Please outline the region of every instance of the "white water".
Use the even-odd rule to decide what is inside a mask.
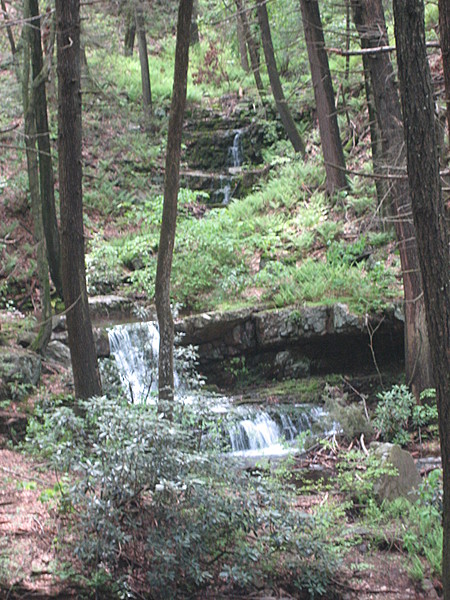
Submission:
[[[226,427],[232,452],[236,456],[252,457],[263,456],[282,456],[292,451],[292,445],[300,433],[311,429],[313,423],[318,421],[323,414],[322,408],[306,406],[299,406],[288,414],[281,409],[277,415],[272,407],[271,414],[258,408],[241,407],[233,408],[232,402],[227,399],[219,399],[211,397],[211,414],[221,415],[229,423]],[[117,364],[122,384],[131,402],[136,403],[153,401],[158,388],[157,374],[159,347],[159,332],[156,322],[144,322],[116,326],[109,330],[110,351]],[[188,395],[183,396],[182,401],[186,404],[193,404],[199,396],[199,391],[188,391]],[[175,386],[180,391],[186,392],[186,387],[175,373]]]
[[[242,145],[241,139],[243,132],[242,130],[236,130],[234,134],[232,146],[228,148],[227,167],[231,176],[220,176],[220,187],[214,195],[223,196],[222,203],[224,205],[228,205],[231,199],[233,192],[232,188],[233,176],[240,168],[243,160]]]

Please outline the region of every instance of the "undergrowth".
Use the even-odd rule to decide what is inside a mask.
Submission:
[[[266,585],[282,584],[285,589],[306,591],[310,598],[319,598],[325,594],[337,564],[337,558],[326,538],[316,530],[314,518],[294,510],[295,494],[272,478],[250,477],[241,469],[223,467],[224,458],[212,453],[196,453],[197,439],[185,425],[186,409],[175,409],[175,421],[168,421],[154,405],[131,405],[117,398],[111,400],[104,397],[81,402],[77,406],[43,407],[28,429],[28,448],[45,456],[59,472],[71,472],[71,483],[62,489],[60,507],[68,527],[66,542],[82,563],[91,582],[104,586],[108,576],[124,589],[139,591],[141,583],[131,574],[137,569],[150,584],[152,598],[188,598],[194,591],[211,584],[228,585],[230,589],[251,590],[264,581]],[[128,571],[128,560],[132,561],[135,569]]]

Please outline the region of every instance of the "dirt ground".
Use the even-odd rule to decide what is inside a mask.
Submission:
[[[0,451],[0,600],[48,598],[90,598],[89,593],[79,591],[61,578],[64,550],[61,545],[59,536],[61,525],[56,509],[56,501],[52,492],[58,481],[57,474],[48,471],[45,465],[13,450],[3,447]],[[439,582],[426,580],[419,585],[413,583],[406,572],[405,557],[395,549],[373,551],[364,541],[346,557],[335,582],[340,600],[433,600],[438,598]],[[244,597],[262,600],[295,598],[282,589],[261,591]],[[202,594],[200,598],[244,598],[211,589]],[[303,511],[323,499],[312,496],[298,499]]]

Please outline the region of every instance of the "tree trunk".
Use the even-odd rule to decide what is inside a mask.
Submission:
[[[445,98],[447,110],[447,120],[449,143],[450,145],[450,0],[439,0],[439,21],[440,43],[442,56],[445,92]]]
[[[124,44],[124,56],[132,56],[134,47],[136,32],[136,22],[134,10],[127,6],[126,13],[125,31]]]
[[[237,9],[236,16],[236,22],[238,43],[239,45],[240,61],[242,69],[247,73],[251,72],[250,71],[250,66],[248,56],[247,46],[245,33],[241,13]]]
[[[382,163],[382,156],[381,133],[378,124],[372,87],[370,79],[370,69],[367,55],[362,56],[364,75],[364,82],[367,103],[369,122],[373,170],[375,177],[375,184],[376,188],[378,209],[384,217],[392,215],[391,205],[388,201],[389,194],[388,187],[385,180],[377,176],[383,174]],[[384,228],[385,221],[381,220]]]
[[[235,0],[237,12],[241,19],[245,38],[250,58],[250,62],[256,86],[260,96],[261,102],[263,103],[265,91],[260,74],[260,64],[257,46],[248,21],[247,14],[247,10],[243,0]]]
[[[405,325],[405,368],[407,381],[417,398],[422,390],[433,386],[433,379],[431,369],[431,357],[426,324],[424,301],[414,226],[412,221],[410,192],[407,179],[398,178],[405,164],[404,136],[400,104],[392,65],[388,53],[380,53],[368,56],[368,60],[377,118],[382,139],[382,147],[385,173],[394,176],[390,189],[390,194],[403,277]],[[353,15],[363,49],[389,45],[384,15],[382,0],[352,0]]]
[[[305,146],[293,119],[283,92],[276,63],[271,35],[266,5],[266,0],[256,0],[259,25],[260,25],[264,54],[272,91],[279,114],[287,135],[293,146],[295,151],[305,155]]]
[[[194,0],[191,20],[190,37],[190,46],[194,46],[199,44],[200,40],[199,36],[198,19],[198,0]]]
[[[59,184],[61,212],[61,247],[63,291],[66,310],[67,325],[76,396],[80,398],[88,398],[102,393],[89,311],[86,287],[82,195],[82,141],[80,65],[80,0],[56,0],[58,96],[59,101],[58,112]]]
[[[61,264],[60,241],[55,202],[53,165],[52,160],[47,108],[46,83],[46,77],[43,72],[44,66],[41,38],[41,24],[38,0],[29,0],[32,22],[31,34],[32,48],[31,58],[32,66],[34,107],[39,155],[40,192],[42,208],[42,219],[46,241],[48,261],[51,277],[59,297],[63,297],[61,274]]]
[[[317,0],[300,0],[304,31],[316,103],[321,141],[326,173],[328,194],[333,195],[336,191],[348,187],[345,173],[345,162],[338,124],[333,87],[325,45],[321,19]]]
[[[159,401],[171,401],[174,397],[173,349],[174,335],[174,328],[170,302],[170,281],[176,228],[177,206],[183,121],[186,98],[191,16],[193,0],[180,0],[178,17],[173,89],[168,131],[168,138],[166,154],[165,171],[164,199],[155,288],[155,298],[160,334],[159,369]]]
[[[146,120],[150,120],[152,115],[152,101],[149,66],[144,14],[142,6],[140,0],[139,0],[135,8],[135,13],[138,43],[142,88],[144,113]]]
[[[443,473],[443,556],[442,567],[444,600],[450,600],[450,279],[450,255],[448,234],[445,221],[445,209],[441,193],[435,126],[433,95],[430,72],[426,54],[423,0],[394,0],[395,31],[401,96],[406,138],[408,175],[421,271],[423,277],[426,314],[431,345],[433,369],[436,386]]]
[[[30,87],[30,63],[34,41],[34,34],[31,26],[24,26],[23,33],[23,52],[22,93],[24,116],[24,127],[28,177],[34,233],[40,294],[41,314],[41,324],[37,338],[32,345],[32,349],[37,352],[44,353],[50,339],[52,331],[51,312],[51,304],[49,280],[49,273],[43,229],[40,191],[39,184],[39,174],[36,142],[35,95]],[[31,0],[24,0],[24,20],[29,23],[31,15],[30,7]]]

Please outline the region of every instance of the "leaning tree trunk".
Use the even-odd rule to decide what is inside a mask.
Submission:
[[[256,0],[257,6],[258,19],[261,31],[261,35],[266,64],[272,91],[278,111],[286,133],[294,148],[295,152],[305,155],[305,145],[298,131],[294,120],[293,119],[284,95],[276,63],[272,40],[266,5],[266,0]]]
[[[382,147],[384,163],[384,172],[392,177],[390,192],[403,278],[405,326],[405,368],[407,380],[417,398],[423,389],[433,387],[430,349],[428,337],[421,277],[414,227],[412,219],[410,191],[407,180],[401,176],[405,163],[404,135],[400,105],[393,68],[388,53],[384,52],[368,56],[368,61],[376,110],[376,114],[382,138]],[[383,9],[382,0],[352,0],[353,15],[363,48],[373,48],[389,45]]]
[[[190,28],[193,0],[180,0],[178,18],[173,90],[168,131],[168,138],[166,154],[164,196],[163,211],[159,246],[155,287],[155,298],[160,334],[159,367],[159,401],[171,401],[174,397],[173,345],[174,341],[174,327],[170,303],[170,283],[176,226],[182,132],[184,112],[186,100],[190,34]]]
[[[424,295],[434,374],[436,386],[443,474],[443,556],[442,567],[444,600],[450,600],[450,278],[450,257],[448,233],[445,220],[445,211],[440,184],[439,163],[436,139],[432,84],[425,43],[423,0],[394,0],[395,31],[401,96],[406,138],[408,175],[420,263],[424,284]]]
[[[333,87],[325,45],[322,24],[317,0],[300,0],[300,4],[306,43],[314,91],[323,154],[325,166],[328,194],[333,195],[336,191],[348,187],[345,173],[345,162],[338,124]]]
[[[40,193],[42,206],[42,218],[46,242],[48,261],[51,277],[59,296],[63,298],[61,274],[60,238],[56,212],[54,188],[54,179],[49,129],[47,109],[46,81],[41,40],[41,23],[38,0],[29,0],[32,23],[31,34],[32,38],[32,51],[31,56],[33,80],[33,90],[37,137],[39,152]]]
[[[260,63],[256,43],[249,24],[247,16],[247,10],[243,0],[235,0],[235,4],[237,9],[237,13],[241,20],[245,38],[250,58],[250,62],[257,89],[262,103],[264,98],[265,92],[260,73]]]
[[[66,312],[67,325],[76,396],[80,398],[88,398],[102,393],[89,310],[86,286],[82,196],[82,148],[80,34],[80,0],[56,0],[58,96],[59,101],[58,112],[59,183],[61,214],[61,249],[63,290]]]
[[[138,2],[135,8],[135,15],[138,41],[138,45],[140,65],[143,99],[144,114],[147,121],[149,121],[152,115],[152,101],[149,66],[147,44],[145,26],[145,20],[142,6],[140,0]]]
[[[23,61],[22,84],[22,95],[24,115],[24,127],[28,177],[36,252],[37,268],[40,293],[41,315],[41,323],[38,334],[32,345],[33,350],[41,353],[45,352],[52,333],[50,286],[49,281],[49,271],[46,253],[46,247],[43,229],[37,153],[36,140],[37,135],[36,128],[36,97],[31,86],[30,90],[30,62],[34,44],[32,27],[28,25],[23,27]],[[24,20],[29,24],[31,16],[30,7],[32,0],[24,0]]]

